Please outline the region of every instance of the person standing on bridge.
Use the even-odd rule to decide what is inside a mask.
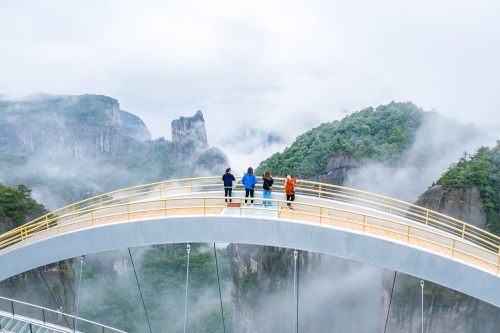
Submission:
[[[228,167],[225,172],[226,173],[222,176],[222,180],[224,183],[224,193],[226,205],[227,205],[228,199],[229,197],[229,202],[232,202],[231,196],[232,196],[233,181],[235,181],[235,177],[231,174],[231,168]]]
[[[253,207],[253,201],[255,186],[257,183],[257,179],[255,175],[252,167],[249,167],[247,171],[244,175],[241,181],[245,188],[245,198],[248,198],[249,194],[252,199],[251,200],[251,204]],[[247,205],[247,199],[245,199],[245,205]]]
[[[291,206],[291,202],[293,202],[295,198],[295,185],[297,181],[292,175],[291,173],[287,173],[286,177],[285,182],[284,190],[286,195],[287,205],[289,209],[293,209]]]
[[[269,170],[266,170],[262,178],[263,182],[263,198],[264,198],[263,202],[263,206],[266,207],[271,207],[271,201],[269,200],[271,197],[271,192],[273,188],[273,183],[274,181],[271,175]],[[265,200],[267,197],[268,201]]]

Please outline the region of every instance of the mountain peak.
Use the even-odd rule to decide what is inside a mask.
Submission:
[[[199,109],[194,116],[188,117],[181,117],[171,122],[172,138],[172,142],[175,143],[186,144],[191,146],[192,145],[195,150],[207,149],[208,145],[205,124],[203,114]]]

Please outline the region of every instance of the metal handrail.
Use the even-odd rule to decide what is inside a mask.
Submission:
[[[94,212],[98,212],[103,208],[109,208],[124,203],[130,203],[164,197],[186,195],[195,192],[222,191],[221,177],[203,177],[166,181],[131,187],[107,193],[75,203],[59,209],[0,235],[0,249],[30,238],[34,234],[57,227],[61,229],[61,222],[71,218],[75,219],[78,214]],[[434,211],[402,201],[360,190],[334,185],[300,180],[296,186],[296,193],[300,196],[314,197],[352,204],[362,207],[366,207],[394,215],[406,218],[449,233],[464,240],[475,243],[496,254],[500,254],[500,237],[472,225]],[[282,189],[284,178],[275,178],[275,189]],[[237,189],[242,184],[236,184]],[[327,210],[332,207],[324,206]]]
[[[49,325],[61,326],[59,324],[47,321],[47,314],[53,314],[57,316],[63,316],[67,318],[70,318],[74,325],[75,320],[85,323],[99,330],[99,332],[107,332],[126,333],[126,332],[109,326],[92,321],[79,317],[64,313],[61,311],[49,309],[41,306],[0,296],[0,301],[6,301],[10,305],[8,311],[3,311],[2,316],[15,319],[20,319],[24,318],[23,321],[40,326]],[[15,312],[19,307],[20,304],[25,308],[31,309],[33,311],[38,311],[39,315],[41,315],[41,320],[36,319],[19,312]],[[61,327],[68,331],[74,332],[74,327]]]
[[[270,199],[276,206],[270,211],[277,211],[277,220],[311,223],[318,223],[322,225],[331,225],[343,228],[335,223],[347,223],[348,228],[359,227],[353,231],[384,238],[389,241],[400,242],[410,246],[410,241],[416,243],[411,245],[429,250],[429,248],[418,244],[418,240],[436,246],[443,251],[430,250],[455,260],[460,260],[497,276],[500,274],[500,258],[498,252],[473,243],[469,240],[456,235],[446,233],[439,229],[413,222],[409,223],[398,221],[388,218],[325,205],[312,204],[295,201],[293,205],[303,208],[298,210],[292,210],[283,209],[282,205],[286,206],[287,201]],[[63,217],[57,217],[31,225],[10,242],[14,243],[23,242],[27,244],[32,240],[39,240],[43,237],[49,237],[53,235],[55,230],[59,234],[71,231],[80,228],[90,228],[103,224],[130,221],[140,221],[144,217],[140,214],[153,213],[153,218],[167,218],[175,216],[179,217],[177,210],[185,210],[185,215],[211,215],[220,214],[224,197],[220,196],[183,196],[181,197],[169,197],[144,201],[135,201],[77,211]],[[245,210],[256,210],[269,211],[269,208],[241,206],[239,208],[241,217]],[[233,201],[242,203],[249,198],[233,197]],[[472,263],[462,258],[457,258],[457,254],[476,260]],[[262,198],[253,198],[259,202]]]
[[[475,226],[443,214],[410,203],[365,191],[329,184],[300,180],[296,186],[296,194],[314,197],[331,199],[384,211],[397,216],[401,216],[412,219],[418,222],[440,228],[454,234],[458,233],[462,234],[462,238],[477,242],[493,251],[500,251],[500,237]],[[129,202],[150,195],[158,194],[164,196],[171,192],[187,190],[191,193],[194,189],[221,190],[223,186],[220,177],[201,177],[199,178],[188,178],[177,180],[170,180],[131,187],[92,197],[61,208],[0,235],[0,245],[4,238],[17,234],[27,229],[29,225],[38,223],[43,220],[47,222],[58,216],[62,217],[88,208],[105,206],[125,200]],[[283,188],[283,178],[275,178],[277,189]],[[237,184],[236,188],[242,185]]]

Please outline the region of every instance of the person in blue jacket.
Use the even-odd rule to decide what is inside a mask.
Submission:
[[[252,167],[249,167],[246,174],[245,173],[241,181],[245,188],[245,198],[247,198],[250,194],[251,200],[251,205],[253,206],[254,189],[257,182],[257,178],[254,174],[253,169]],[[245,199],[245,205],[247,205],[247,199]]]
[[[231,168],[228,167],[225,172],[226,173],[222,176],[222,180],[224,183],[224,193],[226,205],[227,205],[228,199],[229,197],[229,202],[232,202],[231,195],[232,195],[233,181],[235,181],[235,177],[231,174]]]

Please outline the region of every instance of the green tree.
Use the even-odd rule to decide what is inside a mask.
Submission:
[[[33,199],[31,197],[31,190],[24,185],[18,185],[17,188],[6,186],[0,183],[0,216],[4,221],[8,219],[13,220],[18,226],[25,222],[27,218],[32,217],[39,216],[47,213],[48,211],[44,206],[38,203]]]
[[[436,183],[443,186],[446,189],[454,188],[465,189],[475,186],[479,189],[480,195],[483,202],[483,208],[487,217],[487,229],[495,234],[500,235],[500,140],[494,148],[484,147],[479,148],[474,155],[467,159],[465,154],[457,163],[453,163],[449,168]]]

